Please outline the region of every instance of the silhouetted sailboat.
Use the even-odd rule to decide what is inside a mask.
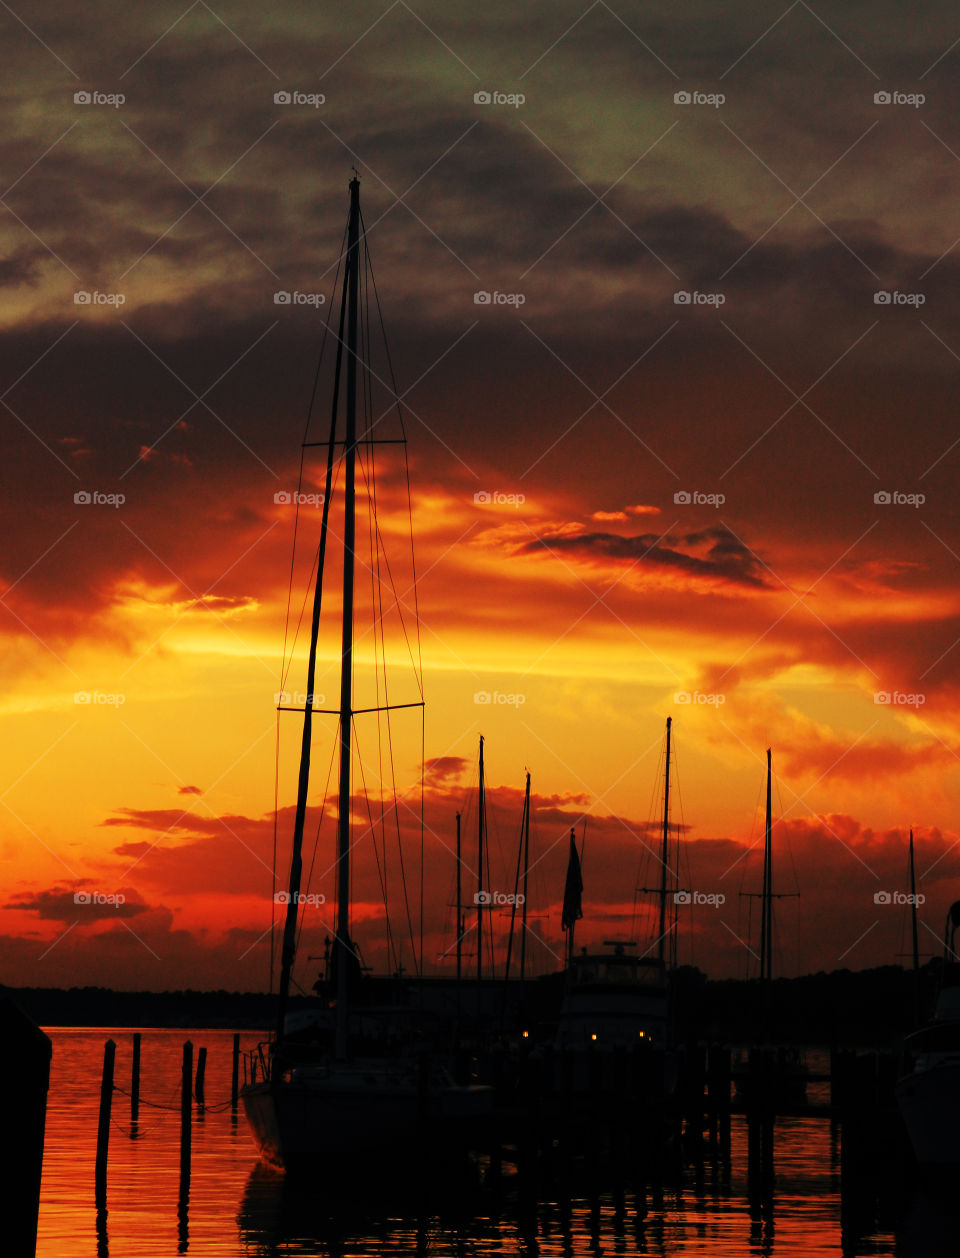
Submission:
[[[945,925],[943,968],[934,1016],[926,1026],[907,1037],[904,1047],[909,1070],[896,1084],[896,1098],[915,1156],[921,1164],[960,1164],[960,964],[956,950],[956,933],[960,923],[960,900],[949,908]]]
[[[266,1161],[286,1166],[309,1159],[339,1165],[345,1154],[389,1149],[394,1142],[406,1144],[419,1132],[441,1133],[490,1108],[488,1089],[457,1084],[424,1053],[360,1057],[351,1051],[351,1010],[361,962],[350,934],[351,786],[351,733],[355,711],[353,703],[354,588],[356,511],[358,325],[361,308],[361,226],[358,177],[351,179],[347,241],[322,526],[312,613],[294,835],[282,949],[277,1026],[273,1042],[252,1056],[242,1098],[254,1139]],[[333,1048],[303,1042],[288,1033],[286,1017],[301,900],[302,848],[309,786],[312,721],[324,561],[336,448],[341,447],[344,506],[343,541],[343,593],[338,741],[339,761],[336,928],[331,965],[335,995]],[[345,434],[336,441],[337,411],[344,365],[345,369]]]

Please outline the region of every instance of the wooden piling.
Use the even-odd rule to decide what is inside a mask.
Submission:
[[[192,1117],[193,1046],[191,1041],[186,1041],[183,1046],[181,1089],[181,1154],[180,1158],[181,1180],[181,1189],[184,1179],[189,1182],[191,1159]]]
[[[105,1208],[108,1153],[114,1077],[116,1045],[112,1039],[105,1042],[101,1088],[95,1165],[95,1196],[98,1210]]]
[[[198,1109],[202,1112],[205,1107],[205,1073],[207,1053],[206,1047],[201,1046],[198,1051],[196,1074],[195,1095]]]
[[[139,1116],[140,1089],[141,1047],[141,1032],[134,1032],[133,1037],[130,1102],[131,1137],[135,1138],[138,1134],[137,1127]]]
[[[234,1112],[238,1108],[239,1086],[240,1037],[238,1032],[233,1034],[232,1065],[231,1104]]]

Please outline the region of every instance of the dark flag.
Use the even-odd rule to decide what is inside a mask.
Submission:
[[[571,828],[570,841],[570,850],[565,884],[561,922],[562,929],[565,931],[572,927],[574,923],[582,917],[582,896],[583,886],[580,862],[576,848],[574,832]]]

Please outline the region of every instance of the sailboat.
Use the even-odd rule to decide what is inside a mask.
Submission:
[[[960,1164],[960,1043],[960,963],[957,959],[956,933],[960,923],[960,904],[958,900],[948,910],[944,935],[944,952],[940,986],[933,1018],[927,1025],[907,1037],[904,1046],[908,1070],[896,1085],[896,1099],[917,1161],[923,1164]],[[917,895],[913,891],[914,916]]]
[[[249,1055],[242,1101],[253,1137],[264,1160],[287,1169],[303,1162],[320,1162],[335,1168],[348,1155],[406,1146],[419,1134],[438,1138],[439,1145],[456,1128],[459,1138],[470,1130],[469,1120],[488,1112],[493,1100],[489,1088],[455,1083],[446,1069],[424,1051],[359,1055],[351,1046],[351,1012],[360,969],[359,954],[350,929],[351,805],[351,736],[354,716],[353,677],[356,508],[358,361],[361,277],[366,277],[365,238],[361,238],[360,183],[356,173],[349,185],[349,209],[332,414],[321,531],[312,612],[295,821],[282,948],[277,1021],[274,1039]],[[333,991],[334,1043],[305,1042],[288,1028],[287,1013],[301,902],[302,850],[309,786],[317,652],[328,516],[337,450],[344,498],[340,682],[338,738],[337,906],[336,929],[328,975]],[[345,380],[345,430],[341,440],[336,439],[342,376]]]

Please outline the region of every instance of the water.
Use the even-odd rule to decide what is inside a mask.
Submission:
[[[710,1167],[699,1195],[691,1172],[640,1219],[634,1193],[590,1188],[589,1165],[569,1167],[545,1180],[538,1205],[525,1204],[514,1177],[506,1174],[498,1190],[482,1185],[482,1166],[471,1183],[452,1191],[434,1181],[412,1196],[371,1187],[361,1164],[355,1168],[355,1192],[326,1191],[322,1182],[295,1188],[259,1163],[242,1114],[234,1118],[229,1107],[232,1031],[143,1030],[140,1137],[130,1139],[129,1098],[118,1091],[114,1099],[107,1191],[108,1215],[98,1231],[94,1202],[94,1171],[100,1073],[105,1039],[117,1041],[116,1085],[128,1090],[133,1033],[120,1029],[49,1031],[54,1045],[37,1253],[45,1258],[148,1258],[183,1253],[210,1258],[294,1255],[346,1258],[417,1255],[483,1258],[512,1254],[562,1258],[624,1254],[741,1256],[864,1255],[931,1258],[957,1252],[957,1218],[949,1196],[913,1189],[898,1206],[897,1232],[877,1230],[873,1216],[861,1222],[841,1235],[839,1146],[824,1118],[780,1119],[776,1131],[776,1192],[772,1223],[751,1211],[748,1199],[746,1132],[741,1120],[733,1119],[730,1184],[712,1179]],[[188,1210],[179,1212],[179,1093],[182,1043],[187,1038],[208,1049],[205,1117],[194,1116],[192,1168]],[[259,1036],[244,1032],[241,1047],[253,1047]]]

